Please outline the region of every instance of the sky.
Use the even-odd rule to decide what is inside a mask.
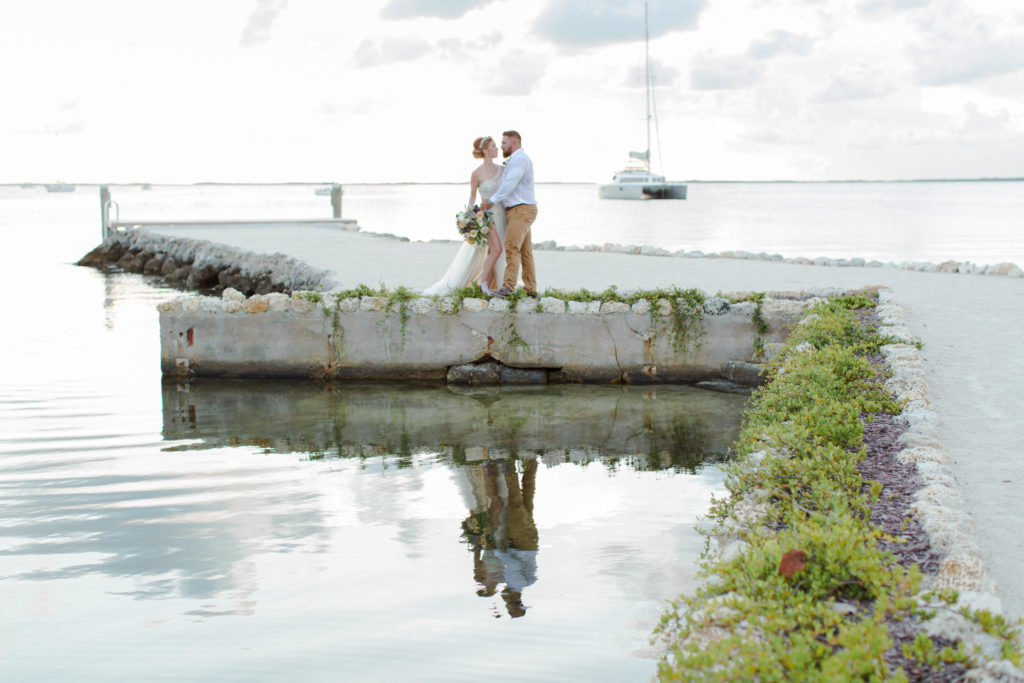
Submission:
[[[0,8],[0,151],[0,182],[460,182],[473,170],[472,139],[516,128],[542,182],[605,182],[626,163],[629,151],[645,149],[643,1],[631,0],[179,0],[173,3],[142,0],[5,0]],[[651,149],[655,169],[676,180],[805,180],[1024,177],[1024,3],[1019,0],[649,0],[649,33],[658,133]]]

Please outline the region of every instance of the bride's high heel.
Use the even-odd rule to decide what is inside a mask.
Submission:
[[[494,292],[489,288],[486,282],[479,282],[480,286],[484,294],[488,296],[493,296]]]

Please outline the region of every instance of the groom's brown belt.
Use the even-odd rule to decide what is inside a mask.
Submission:
[[[515,208],[522,206],[527,205],[526,203],[521,203],[519,204],[513,205],[509,207],[506,208],[506,211]]]

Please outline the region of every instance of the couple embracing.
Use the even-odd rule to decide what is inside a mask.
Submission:
[[[487,234],[487,251],[464,242],[454,260],[440,280],[422,292],[428,296],[445,294],[477,281],[486,294],[504,298],[515,289],[521,266],[523,284],[528,294],[536,297],[537,289],[531,239],[531,227],[538,213],[534,189],[533,163],[522,149],[521,135],[513,129],[502,134],[501,149],[506,162],[503,168],[494,162],[499,149],[491,136],[477,138],[473,144],[473,156],[484,160],[471,174],[469,206],[474,206],[478,190],[481,198],[480,208],[493,214],[494,225]]]

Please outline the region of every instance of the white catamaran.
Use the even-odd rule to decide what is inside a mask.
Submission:
[[[599,196],[606,199],[687,199],[687,185],[679,182],[666,181],[665,177],[652,172],[650,166],[652,80],[650,68],[647,4],[645,1],[644,21],[645,53],[646,111],[647,149],[642,152],[630,151],[629,162],[625,169],[615,174],[611,183],[599,185]]]

